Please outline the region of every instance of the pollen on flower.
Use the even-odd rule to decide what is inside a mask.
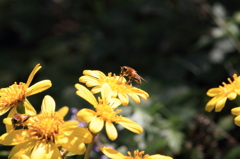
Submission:
[[[134,152],[134,156],[132,156],[131,152],[128,151],[128,155],[130,156],[126,157],[124,158],[126,159],[148,159],[149,157],[149,155],[145,154],[147,155],[144,155],[144,151],[140,151],[139,153],[139,150],[135,150]]]
[[[22,83],[17,84],[16,81],[14,84],[6,88],[4,88],[0,89],[0,103],[2,108],[5,107],[13,107],[17,105],[21,102],[23,102],[25,98],[26,88],[26,84],[21,82]]]
[[[29,124],[28,128],[33,139],[39,140],[47,142],[55,142],[55,140],[59,134],[59,130],[60,126],[64,123],[63,118],[55,114],[54,116],[49,115],[49,116],[43,114],[39,114],[31,118],[30,124]]]
[[[96,108],[96,115],[101,118],[105,121],[112,122],[118,122],[121,118],[121,116],[117,115],[119,113],[123,110],[119,109],[115,111],[114,110],[114,109],[107,105],[98,105]]]

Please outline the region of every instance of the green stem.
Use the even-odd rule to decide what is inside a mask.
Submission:
[[[94,142],[95,138],[97,134],[93,134],[92,132],[93,139],[92,137],[92,142],[88,145],[84,158],[85,159],[89,159],[90,155],[90,153],[92,149]]]

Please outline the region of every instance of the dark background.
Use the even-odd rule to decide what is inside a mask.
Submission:
[[[76,95],[74,85],[85,69],[100,70],[105,73],[111,72],[119,74],[121,65],[130,66],[137,70],[140,75],[148,81],[143,83],[140,87],[149,93],[150,97],[147,101],[143,101],[138,106],[132,101],[128,107],[123,107],[123,115],[132,119],[141,125],[144,129],[144,133],[139,136],[127,130],[119,128],[119,137],[113,142],[108,140],[103,132],[100,136],[100,142],[113,145],[117,149],[125,154],[126,149],[132,151],[136,149],[144,150],[148,154],[158,153],[171,156],[176,159],[232,159],[239,158],[240,151],[239,142],[240,129],[233,122],[234,117],[231,113],[231,108],[238,106],[240,102],[238,98],[233,101],[227,101],[226,105],[220,113],[213,112],[209,113],[204,111],[205,104],[212,98],[206,96],[207,89],[217,87],[223,82],[227,82],[227,77],[232,77],[233,73],[238,73],[240,68],[239,57],[240,44],[238,40],[239,36],[240,12],[239,13],[240,0],[234,0],[107,0],[1,0],[0,5],[0,84],[1,88],[8,87],[15,82],[26,82],[29,75],[36,64],[40,63],[42,67],[33,80],[32,84],[44,79],[50,79],[54,85],[48,90],[28,98],[37,111],[40,111],[41,102],[45,95],[50,95],[55,99],[58,108],[65,106],[74,107],[79,109],[92,106]],[[1,146],[1,155],[6,156],[11,147]],[[92,158],[99,158],[97,152],[92,154]],[[6,132],[3,123],[0,132]],[[66,119],[70,119],[70,112]],[[0,117],[1,121],[6,115]]]

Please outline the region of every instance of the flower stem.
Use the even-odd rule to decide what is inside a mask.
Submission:
[[[93,139],[92,137],[92,142],[89,144],[88,145],[84,158],[85,159],[89,159],[90,155],[90,153],[92,149],[95,139],[95,138],[97,135],[98,134],[93,134],[92,132]]]

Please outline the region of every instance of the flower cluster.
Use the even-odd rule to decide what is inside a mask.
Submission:
[[[41,112],[37,113],[27,97],[44,91],[52,86],[51,80],[44,80],[30,86],[32,79],[41,67],[38,63],[31,73],[26,83],[15,83],[9,87],[0,89],[0,116],[10,110],[9,114],[3,121],[6,127],[6,133],[0,136],[0,144],[14,146],[10,152],[8,157],[12,159],[18,158],[29,159],[35,158],[48,159],[62,159],[69,155],[78,155],[85,154],[85,159],[88,159],[96,136],[99,132],[105,128],[108,138],[113,141],[118,137],[118,133],[114,124],[119,124],[134,133],[139,134],[143,133],[143,128],[135,122],[121,115],[120,105],[127,106],[129,103],[129,97],[137,103],[141,103],[141,98],[145,100],[149,97],[148,93],[140,89],[133,86],[123,76],[110,73],[107,76],[100,71],[94,70],[85,70],[79,80],[82,83],[86,83],[87,88],[81,84],[75,84],[76,94],[88,102],[93,106],[92,109],[84,108],[80,110],[75,109],[70,121],[64,121],[64,118],[67,113],[69,108],[65,106],[55,112],[56,106],[55,100],[47,94],[43,99],[41,107]],[[144,155],[144,151],[135,151],[133,157],[130,152],[127,157],[115,150],[108,147],[100,147],[101,151],[110,158],[129,159],[172,159],[171,157],[160,155]],[[80,126],[79,121],[87,124],[83,127]],[[87,87],[93,87],[90,91]],[[89,146],[86,148],[85,144]]]
[[[233,79],[232,81],[229,77],[228,79],[229,83],[227,85],[224,81],[222,84],[222,86],[220,86],[217,88],[212,88],[208,90],[207,95],[211,97],[213,97],[206,105],[205,110],[209,112],[213,110],[215,107],[215,111],[218,112],[220,112],[224,107],[227,100],[227,99],[232,100],[236,99],[237,96],[240,95],[240,76],[239,76],[236,74],[233,75]],[[235,124],[239,126],[240,126],[240,107],[236,107],[238,108],[233,108],[231,112],[232,112],[233,115],[237,115],[237,116],[234,120]]]

